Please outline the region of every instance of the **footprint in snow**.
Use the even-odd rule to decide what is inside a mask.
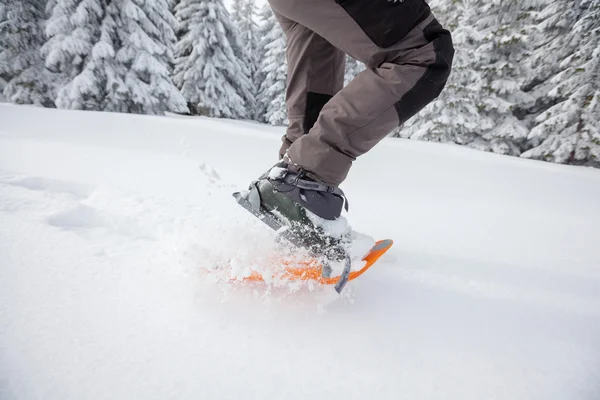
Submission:
[[[217,171],[213,167],[208,165],[204,163],[201,163],[198,168],[201,172],[208,178],[210,183],[216,183],[221,181],[221,178]]]

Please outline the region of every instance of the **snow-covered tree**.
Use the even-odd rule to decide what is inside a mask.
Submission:
[[[240,0],[233,3],[231,17],[234,24],[238,29],[239,33],[240,41],[242,48],[236,51],[244,61],[249,70],[252,97],[256,99],[258,87],[255,80],[258,64],[258,58],[257,54],[258,40],[257,35],[258,25],[256,21],[257,13],[257,9],[255,4],[255,0]],[[252,107],[255,109],[249,110],[249,116],[255,119],[257,118],[256,111],[256,107]]]
[[[44,0],[1,0],[0,5],[0,80],[4,81],[3,86],[3,95],[9,101],[21,104],[32,104],[49,107],[54,106],[53,79],[52,74],[44,66],[40,48],[44,42],[45,4]]]
[[[600,0],[578,0],[570,8],[551,2],[540,14],[538,27],[541,44],[532,55],[530,61],[537,74],[531,77],[530,88],[536,99],[534,111],[540,111],[533,121],[533,128],[529,134],[529,139],[534,147],[523,154],[523,157],[566,163],[600,166]]]
[[[521,88],[529,72],[522,64],[529,51],[532,27],[530,14],[535,11],[535,1],[510,0],[502,1],[465,0],[470,2],[474,7],[471,22],[476,32],[483,34],[475,50],[470,54],[474,57],[472,67],[477,78],[481,77],[482,83],[479,100],[475,102],[479,110],[479,116],[482,121],[473,121],[489,129],[480,129],[479,135],[482,140],[474,141],[476,147],[502,154],[519,155],[526,145],[528,130],[525,124],[515,113],[520,105],[532,100]],[[490,119],[494,124],[489,124]]]
[[[167,0],[111,0],[107,7],[101,31],[101,41],[94,50],[106,66],[107,94],[104,110],[111,111],[151,114],[161,114],[167,111],[182,112],[186,110],[185,100],[174,84],[171,75],[171,67],[173,60],[173,47],[176,39],[174,29],[176,21],[170,10]]]
[[[166,111],[185,112],[185,101],[173,83],[171,76],[173,56],[172,51],[175,40],[174,27],[176,22],[166,0],[157,0],[150,2],[142,0],[54,0],[55,4],[47,29],[49,39],[43,50],[46,55],[46,62],[49,67],[61,72],[62,84],[57,97],[57,105],[62,108],[153,114],[161,114]]]
[[[237,30],[232,22],[222,0],[182,0],[175,8],[180,30],[176,50],[174,81],[184,96],[192,113],[216,117],[243,118],[249,116],[248,110],[254,108],[251,88],[250,71],[235,49],[242,49]]]
[[[59,108],[91,110],[104,110],[106,93],[106,79],[102,61],[103,56],[114,57],[114,49],[101,54],[100,50],[106,44],[100,42],[102,25],[108,0],[54,0],[47,6],[50,16],[46,29],[48,40],[42,49],[48,68],[56,72],[60,87],[57,93],[56,104]]]
[[[270,7],[266,4],[259,13],[259,22],[258,35],[261,39],[258,45],[259,64],[256,76],[258,84],[258,95],[257,99],[259,120],[275,125],[288,125],[285,97],[287,76],[286,43],[285,36]]]
[[[257,34],[258,25],[256,21],[257,13],[255,2],[255,0],[241,0],[233,3],[231,14],[231,19],[234,24],[239,30],[240,42],[246,52],[253,56],[252,59],[256,61],[256,55],[252,54],[255,52],[257,45]]]

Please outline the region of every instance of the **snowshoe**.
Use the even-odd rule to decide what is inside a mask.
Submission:
[[[312,280],[322,284],[333,284],[339,294],[348,281],[357,278],[375,263],[392,245],[392,240],[383,240],[376,243],[360,261],[364,262],[358,270],[352,271],[352,259],[344,247],[345,241],[349,239],[351,232],[346,232],[347,236],[341,235],[333,236],[326,233],[323,225],[340,219],[342,207],[349,208],[344,193],[339,189],[317,181],[300,170],[294,168],[282,161],[250,185],[247,191],[232,194],[237,202],[271,228],[278,232],[279,236],[296,246],[307,248],[314,257],[299,263],[291,264],[284,262],[285,267],[279,278],[287,280]],[[343,269],[339,275],[332,276],[332,263],[343,263]],[[242,280],[263,281],[263,276],[256,272]]]

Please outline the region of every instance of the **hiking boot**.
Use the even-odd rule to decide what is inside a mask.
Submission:
[[[304,171],[281,161],[267,172],[261,176],[255,185],[259,195],[261,208],[286,224],[308,249],[317,254],[323,254],[332,259],[342,259],[344,253],[340,243],[342,238],[333,236],[326,233],[325,226],[332,224],[341,217],[342,208],[347,207],[347,202],[344,194],[340,189],[327,185],[312,178]]]

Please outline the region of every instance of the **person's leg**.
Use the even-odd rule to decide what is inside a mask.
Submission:
[[[288,66],[288,72],[286,100],[289,124],[280,151],[281,158],[293,142],[311,130],[324,105],[343,87],[345,67],[345,54],[313,31],[275,12],[277,18],[285,34],[287,45],[286,55]]]
[[[450,35],[429,12],[427,5],[421,0],[405,0],[401,2],[390,2],[386,0],[345,0],[340,3],[352,12],[352,16],[339,4],[332,0],[268,0],[275,11],[303,31],[307,29],[314,32],[337,48],[366,64],[368,68],[334,96],[323,108],[316,122],[308,134],[300,136],[298,127],[292,129],[291,138],[294,142],[287,151],[285,159],[312,174],[325,183],[336,186],[345,179],[353,161],[369,150],[395,128],[406,121],[436,97],[443,88],[449,75],[453,56],[453,49]],[[304,51],[305,59],[319,60],[319,52]],[[292,45],[301,47],[302,41]]]

